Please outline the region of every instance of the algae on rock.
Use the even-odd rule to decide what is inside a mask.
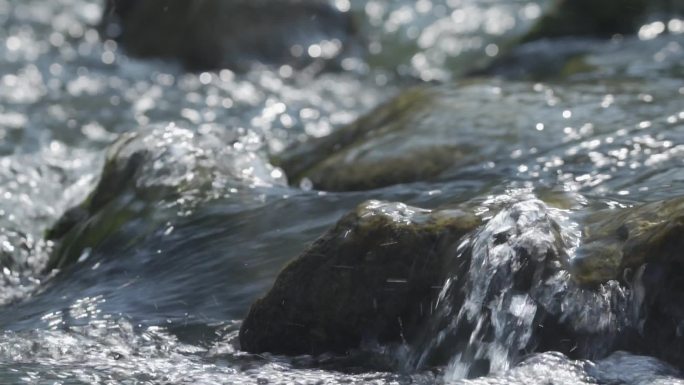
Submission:
[[[342,352],[359,347],[364,342],[396,343],[411,338],[418,332],[419,325],[430,315],[447,273],[463,262],[456,257],[455,248],[464,235],[478,226],[480,222],[478,217],[460,210],[431,211],[395,203],[368,201],[340,220],[335,227],[319,239],[299,257],[289,263],[279,275],[270,291],[254,303],[240,330],[241,349],[251,352],[266,352],[290,354],[314,354],[328,351]]]

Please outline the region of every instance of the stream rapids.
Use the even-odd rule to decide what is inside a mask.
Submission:
[[[132,57],[114,40],[101,39],[98,27],[104,4],[94,0],[0,0],[0,384],[403,384],[684,385],[681,369],[655,357],[605,350],[602,338],[583,345],[579,359],[553,351],[521,353],[533,336],[534,318],[541,307],[559,311],[579,330],[591,330],[608,339],[625,326],[638,327],[641,285],[637,275],[630,287],[607,283],[597,290],[584,290],[562,268],[524,293],[516,289],[515,272],[522,250],[533,256],[551,253],[571,262],[582,249],[582,226],[588,213],[684,196],[684,20],[670,15],[643,25],[638,34],[602,40],[570,37],[557,44],[541,41],[522,44],[510,51],[511,61],[489,64],[510,45],[505,34],[519,34],[551,7],[551,1],[449,0],[391,1],[332,0],[340,11],[364,14],[373,60],[353,59],[344,71],[300,71],[289,66],[255,66],[246,71],[221,70],[190,72],[174,61]],[[342,358],[333,354],[291,357],[241,352],[237,331],[252,302],[269,290],[281,268],[357,205],[372,198],[431,209],[470,202],[484,224],[464,238],[453,258],[468,250],[473,261],[465,276],[446,280],[419,344],[389,349],[380,346]],[[479,160],[441,174],[438,178],[359,191],[320,191],[307,178],[294,185],[270,160],[294,144],[331,134],[412,85],[437,82],[437,95],[463,113],[430,116],[438,131],[458,122],[464,126],[461,138],[482,153]],[[57,245],[44,234],[68,209],[83,201],[97,185],[111,142],[134,133],[153,158],[136,176],[136,188],[152,192],[184,185],[180,192],[152,202],[123,201],[133,212],[119,231],[79,254],[76,264],[48,272],[46,266]],[[578,52],[586,53],[586,70],[545,81],[518,76],[539,63],[552,67],[555,59],[573,56]],[[431,355],[447,350],[450,356],[445,366],[429,366]],[[449,351],[450,337],[467,329],[467,342]],[[429,142],[429,135],[451,135],[416,131],[408,144]],[[376,151],[403,151],[401,138]],[[503,244],[491,241],[503,233],[511,234]],[[454,307],[452,297],[463,296],[463,306]]]

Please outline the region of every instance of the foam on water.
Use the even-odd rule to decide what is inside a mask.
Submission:
[[[527,352],[544,343],[544,320],[549,314],[571,328],[575,333],[588,335],[590,339],[568,349],[586,357],[599,357],[608,353],[606,348],[619,331],[639,323],[639,293],[612,280],[595,288],[583,288],[574,281],[566,269],[580,243],[581,237],[578,224],[571,220],[571,211],[551,207],[522,189],[484,201],[481,213],[488,221],[483,227],[463,241],[459,248],[460,255],[454,258],[470,260],[467,271],[457,273],[446,282],[436,307],[432,329],[406,364],[420,368],[438,351],[453,356],[445,374],[446,380],[455,380],[485,373],[505,373]],[[560,339],[561,332],[550,332]],[[556,349],[563,344],[559,341]]]

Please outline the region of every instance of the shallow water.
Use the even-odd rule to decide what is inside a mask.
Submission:
[[[439,322],[421,347],[392,372],[367,363],[364,355],[343,358],[332,356],[288,358],[239,352],[237,329],[253,300],[268,290],[280,268],[358,203],[371,198],[404,202],[425,208],[473,201],[488,224],[471,238],[485,265],[492,255],[514,255],[485,243],[488,234],[513,225],[534,229],[514,241],[525,247],[543,247],[549,234],[544,224],[548,216],[560,222],[569,260],[580,244],[576,230],[587,211],[679,196],[684,193],[684,70],[684,21],[665,20],[669,35],[647,25],[640,35],[605,42],[581,41],[562,46],[529,43],[516,49],[521,62],[493,72],[503,78],[482,77],[436,88],[446,112],[431,116],[429,133],[418,132],[412,144],[452,138],[453,111],[460,111],[460,141],[480,149],[484,159],[447,172],[437,179],[362,192],[335,193],[288,186],[283,172],[268,163],[268,156],[282,152],[290,143],[328,134],[418,80],[446,80],[484,68],[549,7],[548,2],[454,1],[380,2],[334,1],[340,10],[349,8],[368,19],[365,29],[372,52],[367,64],[341,73],[312,74],[287,68],[255,68],[244,74],[227,70],[187,74],[176,63],[128,58],[113,41],[101,42],[95,29],[101,10],[99,2],[84,0],[0,0],[0,305],[0,383],[63,384],[378,383],[569,384],[677,384],[681,373],[654,358],[607,352],[589,360],[572,360],[554,352],[522,357],[494,344],[481,344],[476,332],[465,353],[499,359],[490,375],[476,380],[460,380],[468,371],[455,353],[448,368],[430,368],[416,364],[445,331]],[[43,272],[53,246],[42,234],[65,210],[83,200],[97,182],[109,143],[124,133],[138,133],[155,160],[136,176],[136,187],[153,191],[178,188],[179,193],[147,201],[122,196],[109,214],[133,202],[128,222],[97,245],[78,252],[80,262],[57,273]],[[524,345],[531,301],[505,293],[495,299],[503,305],[487,314],[445,307],[440,314],[455,320],[498,319],[503,342]],[[606,295],[620,296],[607,287],[601,299],[567,289],[567,277],[560,276],[546,287],[539,287],[538,302],[560,289],[580,322],[628,322],[625,315],[607,305]],[[529,65],[525,50],[540,58],[573,49],[590,53],[581,69],[543,83],[519,79],[517,69]],[[490,281],[472,272],[472,302],[480,301]],[[511,212],[524,213],[529,222],[511,221]]]

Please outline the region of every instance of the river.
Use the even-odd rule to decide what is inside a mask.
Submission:
[[[336,8],[364,15],[367,22],[360,27],[373,54],[367,60],[355,59],[342,71],[299,71],[289,66],[190,72],[174,61],[131,57],[115,40],[101,40],[97,27],[104,4],[94,0],[0,0],[0,307],[0,384],[433,384],[684,384],[680,370],[653,356],[599,350],[575,359],[552,351],[519,356],[506,347],[527,342],[532,299],[506,292],[497,297],[502,307],[481,311],[471,307],[483,298],[496,268],[470,272],[472,282],[464,310],[442,306],[437,313],[450,321],[434,321],[421,344],[391,356],[402,363],[389,367],[369,364],[362,352],[356,357],[249,354],[240,350],[238,330],[253,301],[268,291],[282,267],[360,203],[372,198],[432,209],[469,202],[487,223],[468,239],[484,267],[491,256],[514,252],[492,248],[486,238],[515,226],[537,228],[547,215],[561,224],[568,259],[582,250],[579,229],[588,213],[684,196],[684,20],[670,15],[642,27],[637,34],[604,39],[568,38],[557,44],[534,42],[520,45],[510,36],[522,36],[550,6],[552,2],[481,0],[457,1],[333,1]],[[441,105],[409,135],[379,143],[378,156],[456,141],[478,151],[477,160],[447,170],[435,178],[351,191],[324,191],[306,178],[299,182],[269,162],[293,144],[328,135],[411,86],[430,83]],[[121,225],[78,251],[76,264],[48,272],[45,267],[58,245],[44,234],[69,209],[84,200],[97,184],[112,141],[133,133],[152,158],[134,177],[135,190],[151,192],[146,199],[126,192],[90,222],[93,227],[121,215]],[[620,289],[589,297],[559,278],[540,287],[536,302],[562,291],[567,314],[589,314],[576,322],[606,322],[611,330],[630,315],[611,307]],[[424,364],[425,357],[440,346],[442,336],[479,317],[498,320],[502,338],[493,342],[474,332],[469,344],[437,367]],[[541,80],[520,75],[579,53],[587,55],[577,72],[558,72]],[[515,242],[525,248],[544,247],[544,230],[523,232]],[[482,378],[465,380],[473,363],[470,356],[490,359],[490,370]],[[489,66],[505,49],[513,59]],[[455,121],[464,126],[456,138],[450,131]],[[442,301],[450,295],[446,284]]]

